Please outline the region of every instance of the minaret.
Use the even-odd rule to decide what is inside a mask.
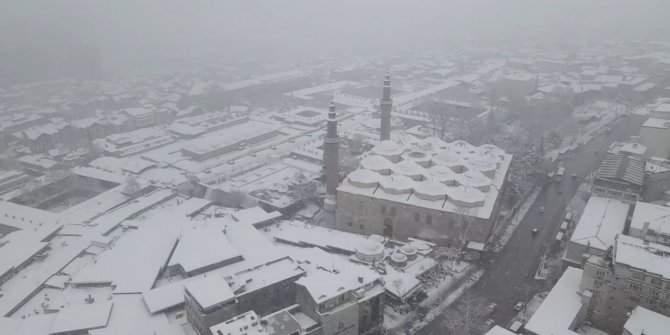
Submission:
[[[388,140],[390,139],[391,121],[391,114],[392,106],[393,102],[391,98],[391,87],[390,74],[387,70],[384,80],[383,92],[382,93],[382,98],[380,102],[381,123],[380,132],[380,141]]]
[[[326,181],[326,197],[324,203],[324,208],[329,211],[335,211],[336,207],[336,194],[339,181],[339,138],[337,132],[337,122],[334,101],[331,100],[329,109],[327,125],[327,133],[324,139],[324,153]]]

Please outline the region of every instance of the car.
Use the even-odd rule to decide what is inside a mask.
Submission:
[[[545,209],[543,206],[541,207],[540,207],[539,211],[540,213],[544,213]]]
[[[564,193],[564,189],[563,188],[559,188],[558,192],[559,194],[563,194]]]
[[[522,310],[523,308],[524,310],[525,304],[526,303],[519,301],[521,302],[516,302],[518,303],[514,306],[514,310],[518,311],[517,312]]]
[[[533,228],[531,232],[532,232],[532,235],[537,235],[539,231],[537,228]]]
[[[493,319],[489,319],[485,322],[486,324],[489,329],[493,327],[494,325],[495,327],[495,321]]]
[[[571,178],[574,179],[578,178],[577,177],[577,174],[572,174]]]
[[[497,304],[496,303],[492,303],[490,304],[489,304],[488,308],[488,312],[491,313],[495,311],[497,307]]]

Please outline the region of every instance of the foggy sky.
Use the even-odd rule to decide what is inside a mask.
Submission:
[[[289,0],[283,1],[229,0],[3,0],[0,10],[0,40],[3,46],[41,46],[77,44],[87,44],[99,47],[106,63],[136,60],[181,59],[286,59],[344,54],[371,54],[423,48],[467,41],[474,41],[491,45],[518,45],[528,42],[560,43],[591,38],[614,39],[667,39],[670,34],[666,17],[670,7],[670,1],[654,0],[547,0],[477,1],[421,0],[411,1],[389,0]]]

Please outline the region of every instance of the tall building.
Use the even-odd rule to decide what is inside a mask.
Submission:
[[[380,102],[381,124],[380,131],[380,141],[390,140],[391,120],[391,114],[393,102],[391,98],[391,85],[390,76],[389,72],[387,72],[384,79],[384,83],[382,95],[382,98]]]
[[[326,198],[324,202],[324,206],[326,210],[333,211],[336,209],[336,199],[337,189],[339,182],[339,139],[337,133],[337,122],[334,101],[331,100],[328,116],[327,127],[327,133],[324,139],[325,172],[326,176]]]
[[[580,291],[592,291],[592,298],[588,307],[588,320],[595,326],[603,330],[617,332],[621,330],[627,318],[636,307],[642,307],[666,316],[670,316],[670,248],[623,235],[619,235],[613,248],[604,256],[591,256],[585,264]]]

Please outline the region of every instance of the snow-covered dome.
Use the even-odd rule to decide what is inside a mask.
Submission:
[[[370,238],[364,241],[363,241],[356,246],[356,257],[362,261],[371,263],[372,262],[377,262],[382,260],[384,256],[384,248],[380,242]]]
[[[381,155],[386,157],[393,156],[397,156],[402,154],[403,150],[401,146],[395,142],[390,140],[385,140],[376,145],[372,150],[373,153]]]
[[[402,253],[398,252],[396,252],[391,256],[391,260],[394,266],[403,266],[406,264],[408,257]]]
[[[409,245],[406,245],[400,248],[401,253],[405,255],[410,260],[412,260],[416,258],[417,254],[417,249]]]
[[[389,160],[381,156],[377,155],[369,155],[361,160],[361,166],[366,169],[381,173],[386,175],[390,174],[390,168],[394,165]]]
[[[358,169],[349,174],[348,177],[349,182],[359,187],[376,187],[382,176],[372,171],[365,169]]]
[[[392,166],[392,171],[396,174],[407,176],[415,180],[422,180],[423,178],[424,168],[419,165],[415,163],[410,161],[404,160]]]
[[[384,191],[388,193],[395,194],[411,193],[414,182],[411,178],[401,175],[394,175],[383,178],[379,181]]]
[[[458,206],[472,208],[470,207],[474,207],[483,206],[485,198],[485,194],[478,190],[474,188],[467,187],[461,186],[455,187],[449,187],[447,190],[447,194],[449,197],[451,202]]]
[[[427,180],[420,183],[416,183],[414,188],[415,194],[419,199],[431,201],[444,200],[446,196],[447,186],[437,181],[431,180]]]
[[[483,192],[488,192],[491,182],[491,180],[486,176],[478,171],[470,170],[460,175],[462,185],[469,187],[473,187],[478,189]]]

